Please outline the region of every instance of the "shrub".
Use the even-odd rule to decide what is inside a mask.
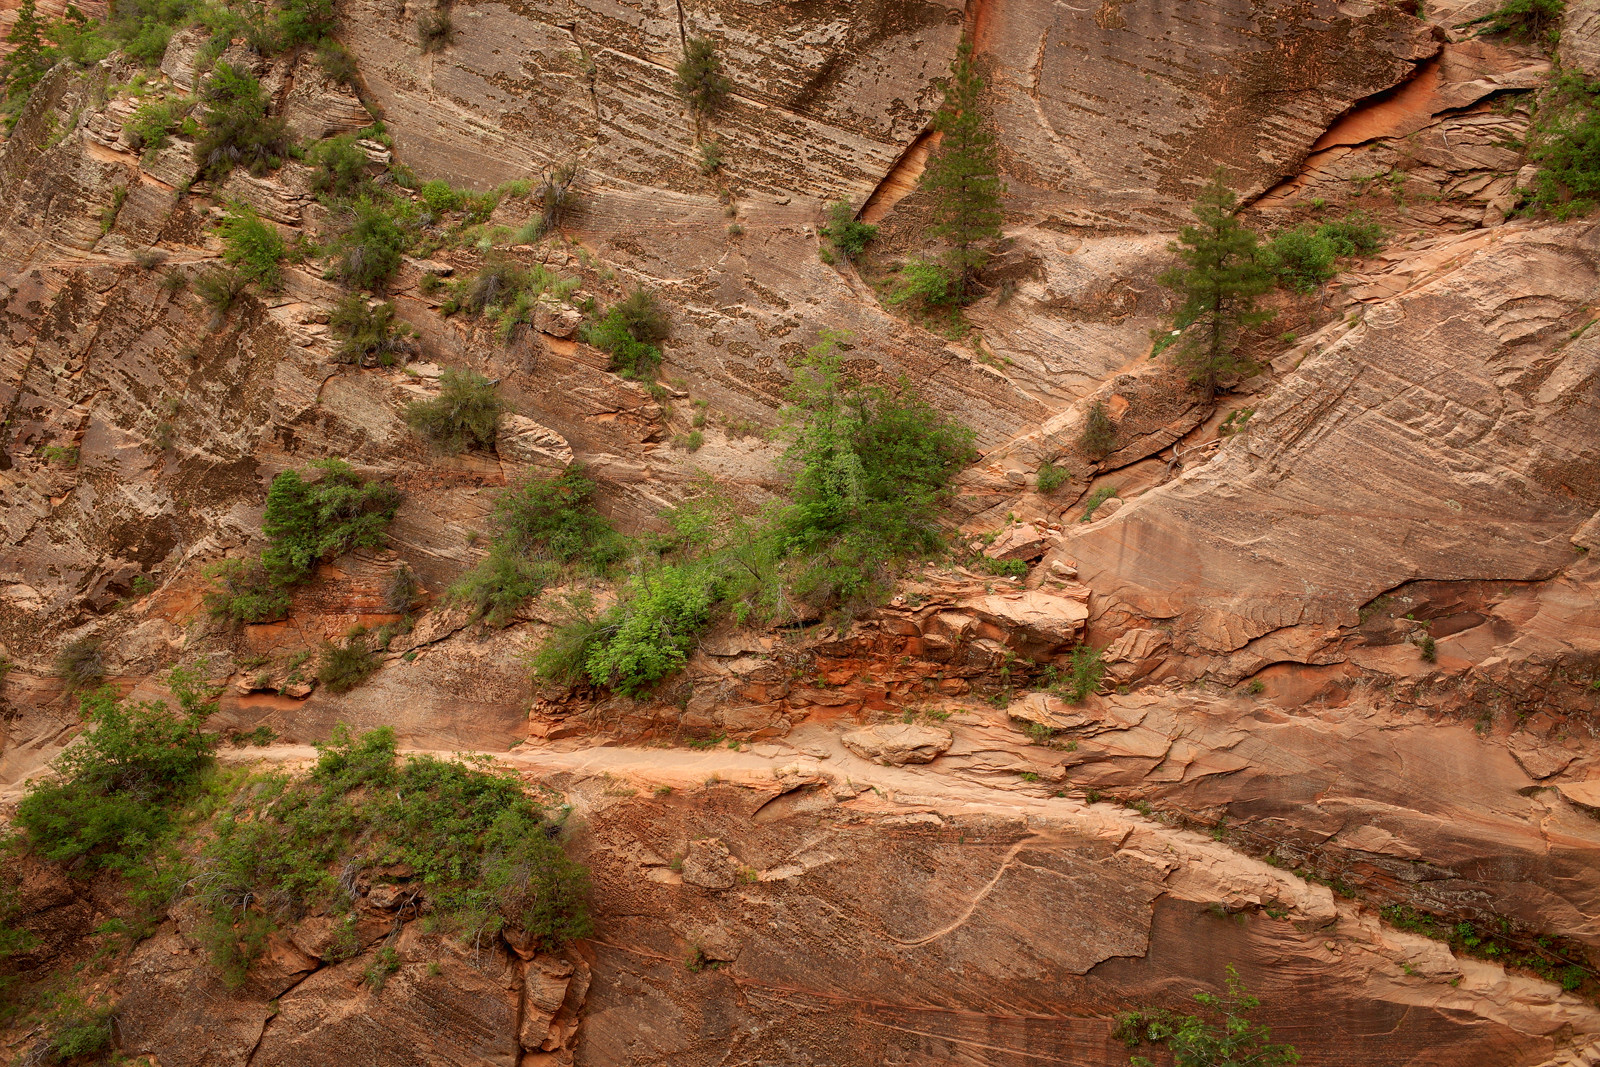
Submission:
[[[716,577],[705,569],[688,566],[665,566],[632,578],[620,602],[605,614],[602,629],[585,656],[585,670],[590,680],[633,696],[656,681],[681,668],[694,641],[710,619],[711,609],[716,600]]]
[[[99,1057],[113,1048],[113,1008],[108,1005],[91,1006],[75,995],[60,993],[51,997],[52,1007],[43,1024],[45,1034],[41,1042],[26,1059],[16,1061],[24,1063],[106,1062]],[[41,1060],[38,1053],[42,1050],[45,1055]]]
[[[720,142],[714,141],[707,141],[701,145],[699,167],[702,174],[710,176],[719,172],[722,168],[724,155]]]
[[[276,21],[275,50],[286,50],[303,45],[321,45],[325,48],[329,42],[323,41],[334,28],[335,16],[333,0],[282,0]]]
[[[326,640],[321,644],[317,674],[317,681],[330,692],[338,694],[347,692],[358,686],[379,669],[382,660],[368,647],[365,627],[354,627],[346,636],[344,644]]]
[[[251,207],[234,202],[220,225],[224,243],[223,259],[235,267],[240,275],[270,291],[281,287],[282,277],[280,264],[286,254],[284,243],[276,228],[261,219]]]
[[[64,645],[55,658],[55,674],[64,684],[68,692],[93,686],[101,681],[105,672],[100,640],[92,637],[83,637]]]
[[[254,76],[227,63],[219,63],[212,75],[204,84],[200,96],[207,106],[202,115],[203,131],[195,146],[194,157],[199,166],[198,179],[214,181],[224,180],[235,166],[246,166],[255,176],[261,176],[280,165],[288,150],[289,134],[284,119],[268,115],[269,96]]]
[[[1105,668],[1100,651],[1088,645],[1080,645],[1073,649],[1069,662],[1064,672],[1058,672],[1054,667],[1048,668],[1045,674],[1045,680],[1052,692],[1072,703],[1080,703],[1097,690],[1103,677]]]
[[[414,573],[408,565],[402,564],[393,574],[385,588],[384,607],[387,612],[404,613],[408,612],[422,594],[422,588]]]
[[[572,188],[580,173],[577,162],[567,161],[556,166],[546,173],[539,189],[539,198],[541,206],[541,216],[538,222],[538,234],[534,239],[557,231],[563,218],[574,206],[575,195]]]
[[[908,303],[930,309],[950,306],[956,303],[957,297],[954,277],[947,267],[935,261],[913,258],[901,267],[895,288],[886,299],[889,304],[897,306]]]
[[[1303,225],[1280,233],[1273,238],[1264,253],[1264,260],[1281,283],[1302,292],[1311,292],[1336,274],[1335,262],[1337,251],[1333,242],[1309,225]]]
[[[1383,226],[1371,220],[1364,212],[1356,211],[1349,214],[1343,219],[1323,223],[1317,227],[1316,233],[1331,243],[1337,256],[1370,256],[1381,249],[1385,233]]]
[[[463,201],[463,195],[455,190],[447,181],[433,180],[423,184],[418,191],[422,201],[429,211],[437,215],[461,209]]]
[[[137,152],[152,153],[165,147],[170,141],[171,135],[194,104],[190,99],[173,99],[165,97],[142,104],[122,127],[123,139]]]
[[[1092,521],[1095,511],[1107,500],[1117,495],[1117,489],[1109,485],[1102,485],[1093,491],[1086,501],[1083,514],[1079,521],[1086,523]]]
[[[168,257],[166,252],[161,249],[151,247],[137,250],[133,254],[133,261],[143,270],[152,270],[166,262]]]
[[[440,375],[441,393],[437,398],[410,403],[404,411],[404,418],[414,431],[425,438],[439,451],[452,454],[476,447],[487,449],[494,447],[499,415],[503,406],[497,396],[495,384],[473,371],[448,369]]]
[[[1037,487],[1040,494],[1048,494],[1053,492],[1071,476],[1066,467],[1058,467],[1052,463],[1047,461],[1040,466],[1037,473]]]
[[[37,851],[47,860],[63,863],[85,858],[98,867],[123,868],[136,861],[141,851],[173,827],[173,806],[198,788],[202,771],[209,765],[216,738],[203,732],[204,720],[217,709],[207,702],[198,677],[175,669],[168,681],[181,710],[174,712],[163,702],[120,700],[109,686],[84,697],[81,710],[90,729],[56,759],[50,776],[35,783],[17,807],[16,821]]]
[[[358,73],[358,68],[354,58],[346,48],[336,40],[326,39],[319,45],[317,52],[317,61],[325,75],[333,82],[349,86],[355,84]]]
[[[408,324],[395,321],[395,307],[391,301],[369,306],[367,299],[357,294],[347,294],[330,313],[329,323],[340,342],[335,354],[336,362],[351,364],[391,366],[406,359],[415,352],[414,329]]]
[[[835,255],[848,262],[857,259],[871,240],[877,236],[878,226],[857,222],[854,211],[847,201],[837,201],[828,207],[828,224],[819,231],[828,240]]]
[[[356,139],[352,133],[321,140],[311,147],[307,154],[307,162],[316,168],[310,180],[315,193],[339,197],[351,197],[357,195],[366,184],[366,172],[369,162],[366,152],[354,143]]]
[[[999,560],[983,557],[981,561],[983,568],[990,574],[1002,577],[1026,577],[1029,569],[1028,564],[1021,560]]]
[[[1109,415],[1107,407],[1103,401],[1095,400],[1090,406],[1086,415],[1083,429],[1078,438],[1079,445],[1090,456],[1097,459],[1110,452],[1115,444],[1116,428]]]
[[[317,564],[357,548],[383,546],[385,529],[393,519],[401,494],[389,484],[363,480],[347,463],[336,459],[312,460],[311,467],[323,473],[317,482],[307,483],[296,470],[283,471],[274,478],[268,491],[262,529],[270,544],[261,554],[261,566],[274,581],[283,586],[306,578]]]
[[[665,313],[655,296],[644,289],[635,289],[622,301],[612,307],[600,321],[587,327],[584,332],[585,341],[612,356],[610,368],[626,377],[649,381],[663,357],[658,343],[668,336],[669,328]]]
[[[171,268],[163,273],[160,284],[161,289],[170,296],[175,296],[189,286],[189,276],[182,270],[178,268]]]
[[[451,10],[447,5],[441,4],[432,11],[425,13],[418,18],[417,31],[419,46],[424,54],[442,51],[455,40],[455,30]]]
[[[509,487],[495,500],[494,541],[489,556],[465,575],[451,590],[451,598],[472,608],[474,615],[497,627],[508,623],[521,603],[543,591],[567,566],[578,564],[599,573],[623,554],[624,544],[610,523],[596,512],[591,501],[595,486],[577,466],[557,476],[531,473]]]
[[[1182,1015],[1163,1008],[1145,1008],[1119,1016],[1113,1034],[1131,1049],[1145,1042],[1165,1046],[1179,1067],[1224,1067],[1231,1064],[1249,1064],[1253,1067],[1275,1067],[1299,1063],[1300,1058],[1293,1046],[1272,1044],[1270,1028],[1252,1023],[1246,1014],[1259,1006],[1260,1000],[1249,995],[1231,963],[1226,969],[1226,994],[1194,993],[1194,999],[1217,1018],[1216,1022],[1190,1015]],[[1135,1056],[1134,1063],[1150,1062]]]
[[[247,291],[249,280],[237,270],[210,269],[195,277],[193,284],[196,294],[219,316],[225,316]]]
[[[375,289],[383,285],[400,266],[402,255],[410,242],[403,230],[392,220],[381,206],[364,198],[355,205],[355,215],[352,227],[339,241],[340,250],[334,268],[336,276],[344,283],[362,289]]]
[[[693,37],[686,40],[684,56],[676,68],[675,90],[697,118],[707,116],[722,105],[732,89],[732,83],[722,72],[722,65],[713,42],[707,38]]]
[[[1421,659],[1426,662],[1434,664],[1437,660],[1437,642],[1430,634],[1423,634],[1417,642]]]
[[[1529,157],[1539,168],[1532,189],[1526,191],[1529,209],[1549,213],[1559,220],[1590,213],[1600,201],[1600,79],[1588,80],[1580,73],[1567,71],[1554,78],[1546,98],[1542,101],[1529,140]]]
[[[215,617],[231,624],[253,624],[286,617],[292,601],[285,588],[277,584],[257,560],[222,560],[207,567],[203,574],[211,581],[211,587],[202,596],[207,611]]]
[[[1472,22],[1487,23],[1480,32],[1488,34],[1506,33],[1519,38],[1554,43],[1559,35],[1559,30],[1566,11],[1566,0],[1510,0],[1491,13]]]

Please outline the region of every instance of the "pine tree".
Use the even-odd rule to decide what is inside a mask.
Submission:
[[[1179,241],[1169,246],[1184,262],[1159,275],[1158,282],[1181,293],[1185,299],[1175,324],[1184,333],[1172,360],[1196,386],[1214,396],[1221,378],[1254,371],[1254,364],[1238,355],[1235,345],[1239,333],[1269,320],[1274,312],[1256,309],[1256,298],[1273,286],[1273,276],[1260,255],[1257,237],[1233,216],[1237,201],[1220,168],[1193,206],[1198,225],[1183,227]]]
[[[50,52],[45,43],[46,22],[37,15],[36,0],[23,0],[17,11],[17,18],[3,40],[14,47],[0,64],[0,83],[8,98],[25,97],[50,66]]]
[[[946,265],[950,273],[952,295],[956,303],[967,303],[971,297],[974,277],[990,257],[987,242],[999,237],[1002,219],[1000,197],[1006,191],[997,171],[995,139],[977,104],[986,84],[975,67],[973,42],[964,39],[951,66],[951,75],[945,84],[945,100],[933,119],[933,128],[943,136],[922,178],[922,184],[934,197],[934,220],[929,232],[947,241]]]

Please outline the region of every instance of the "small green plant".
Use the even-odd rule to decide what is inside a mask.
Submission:
[[[732,83],[723,72],[721,60],[716,51],[714,42],[704,37],[692,37],[685,40],[683,57],[676,67],[675,91],[688,106],[697,120],[707,117],[724,104],[733,87]]]
[[[717,141],[708,141],[701,144],[699,166],[702,174],[709,176],[714,175],[722,169],[724,156],[721,144]]]
[[[262,220],[250,206],[233,202],[219,227],[224,241],[223,259],[248,281],[258,284],[265,290],[272,291],[279,289],[282,283],[281,264],[286,255],[285,245],[275,226]]]
[[[879,227],[857,221],[855,211],[847,201],[838,201],[829,205],[827,213],[827,224],[820,229],[821,235],[826,238],[833,256],[846,262],[852,262],[859,258],[865,248],[877,235]]]
[[[1097,399],[1091,404],[1085,417],[1084,427],[1078,438],[1078,444],[1089,457],[1097,459],[1110,452],[1115,445],[1116,435],[1116,424],[1111,420],[1106,403]]]
[[[1430,663],[1437,663],[1437,641],[1429,634],[1424,633],[1417,641],[1420,657],[1424,661]]]
[[[317,142],[307,152],[305,160],[315,168],[311,177],[312,189],[319,194],[343,198],[355,197],[367,185],[366,174],[370,162],[365,151],[355,144],[355,134],[345,134]]]
[[[247,292],[250,280],[237,270],[213,268],[200,274],[193,280],[194,290],[201,299],[219,318],[227,315]]]
[[[669,335],[669,324],[664,310],[655,296],[644,289],[636,289],[622,301],[615,305],[597,322],[584,330],[584,341],[612,356],[611,369],[626,377],[644,380],[651,379],[663,356],[658,344]]]
[[[62,647],[55,658],[55,673],[69,692],[89,688],[97,684],[104,678],[105,670],[101,643],[99,639],[92,637],[84,637],[73,640]]]
[[[384,285],[400,266],[402,255],[411,242],[405,232],[389,215],[382,204],[363,198],[353,204],[353,220],[349,229],[335,241],[337,252],[333,269],[334,275],[345,284],[359,289],[374,290]]]
[[[1539,168],[1531,189],[1524,190],[1527,210],[1546,213],[1559,220],[1589,214],[1600,202],[1600,79],[1590,80],[1574,69],[1555,75],[1538,111],[1529,138],[1528,156]]]
[[[1101,485],[1092,492],[1085,503],[1084,511],[1079,521],[1085,523],[1093,521],[1094,512],[1107,500],[1117,495],[1116,487],[1108,485]]]
[[[1047,495],[1053,492],[1070,478],[1070,471],[1064,466],[1058,466],[1048,461],[1040,465],[1037,474],[1037,488],[1039,493]]]
[[[1105,667],[1101,652],[1089,645],[1080,645],[1073,649],[1064,671],[1053,667],[1047,668],[1043,680],[1049,689],[1058,696],[1072,703],[1080,703],[1098,689],[1105,671]]]
[[[357,625],[347,633],[343,644],[327,640],[321,645],[317,675],[318,682],[331,693],[345,693],[358,686],[379,669],[382,661],[369,646],[366,629]]]
[[[389,366],[404,362],[416,352],[415,331],[409,324],[396,321],[394,303],[387,301],[371,305],[362,295],[351,293],[342,298],[330,313],[329,323],[340,342],[335,354],[335,361],[349,364]]]
[[[953,274],[944,264],[931,260],[912,257],[900,268],[895,287],[885,299],[892,306],[907,304],[927,310],[946,308],[959,302]]]
[[[1566,0],[1510,0],[1489,14],[1462,24],[1456,28],[1464,28],[1475,24],[1482,25],[1481,34],[1505,33],[1515,37],[1553,45],[1559,38],[1560,27],[1567,8]]]
[[[703,432],[697,429],[685,434],[674,436],[673,442],[674,446],[691,453],[696,451],[704,445],[705,436]]]
[[[349,464],[337,459],[314,460],[309,466],[322,475],[316,482],[307,482],[297,470],[279,472],[269,487],[262,528],[270,543],[261,555],[261,565],[277,584],[286,585],[306,579],[318,563],[361,547],[380,547],[384,542],[384,532],[398,508],[401,494],[387,483],[367,481],[359,476]]]
[[[386,944],[378,949],[372,962],[363,973],[363,979],[374,994],[381,993],[388,979],[400,970],[400,961],[398,953],[393,946]]]
[[[203,84],[199,96],[206,106],[201,117],[203,131],[194,145],[194,158],[199,167],[198,178],[214,182],[224,180],[236,166],[244,166],[258,177],[279,166],[288,151],[289,133],[284,118],[269,115],[270,98],[257,79],[246,71],[224,62],[217,65],[212,74]]]
[[[498,397],[495,384],[474,371],[452,369],[444,370],[440,376],[441,392],[437,398],[410,403],[402,413],[408,425],[440,452],[455,454],[474,448],[490,449],[494,446],[499,417],[503,407]]]
[[[80,452],[78,446],[61,446],[49,445],[39,448],[37,454],[40,459],[47,464],[67,468],[74,468],[79,464]]]
[[[1002,577],[1014,577],[1021,578],[1026,577],[1029,569],[1027,562],[1022,560],[999,560],[983,557],[982,566],[988,573]]]
[[[424,54],[440,52],[454,42],[456,32],[450,7],[447,0],[438,0],[433,10],[425,13],[419,17],[417,24],[417,34],[419,46]]]
[[[1260,695],[1265,692],[1266,688],[1265,682],[1258,678],[1250,681],[1246,687],[1247,691],[1252,695]]]

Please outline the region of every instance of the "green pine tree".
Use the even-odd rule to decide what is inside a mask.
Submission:
[[[1184,262],[1159,275],[1158,283],[1178,291],[1185,298],[1175,324],[1183,332],[1173,361],[1197,387],[1214,396],[1221,378],[1253,372],[1254,364],[1236,352],[1238,334],[1269,320],[1274,312],[1257,309],[1256,299],[1273,286],[1273,276],[1260,254],[1257,237],[1234,217],[1237,200],[1220,168],[1194,205],[1197,225],[1183,227],[1179,241],[1169,246]]]
[[[16,20],[4,39],[12,48],[0,65],[0,81],[8,100],[24,98],[51,65],[52,55],[45,42],[46,21],[38,17],[35,0],[23,0],[18,9]]]
[[[1000,199],[1006,189],[997,172],[995,138],[977,105],[986,83],[975,67],[973,42],[964,39],[951,66],[951,75],[945,84],[945,100],[933,120],[933,128],[943,136],[921,180],[934,198],[932,234],[947,242],[946,264],[951,276],[951,295],[958,304],[972,299],[975,276],[990,256],[989,242],[999,237],[1002,218]]]

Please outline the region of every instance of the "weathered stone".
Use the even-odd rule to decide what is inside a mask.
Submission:
[[[1050,545],[1042,531],[1030,524],[1017,524],[1007,528],[989,545],[984,548],[983,553],[990,558],[1002,561],[1018,560],[1023,561],[1032,561],[1042,557]]]
[[[718,838],[705,838],[691,841],[681,868],[682,879],[689,884],[715,890],[729,889],[735,882],[736,869],[726,845]]]
[[[841,740],[850,751],[864,759],[891,766],[929,763],[948,749],[952,742],[952,735],[947,729],[904,723],[888,723],[867,727],[844,734]]]

